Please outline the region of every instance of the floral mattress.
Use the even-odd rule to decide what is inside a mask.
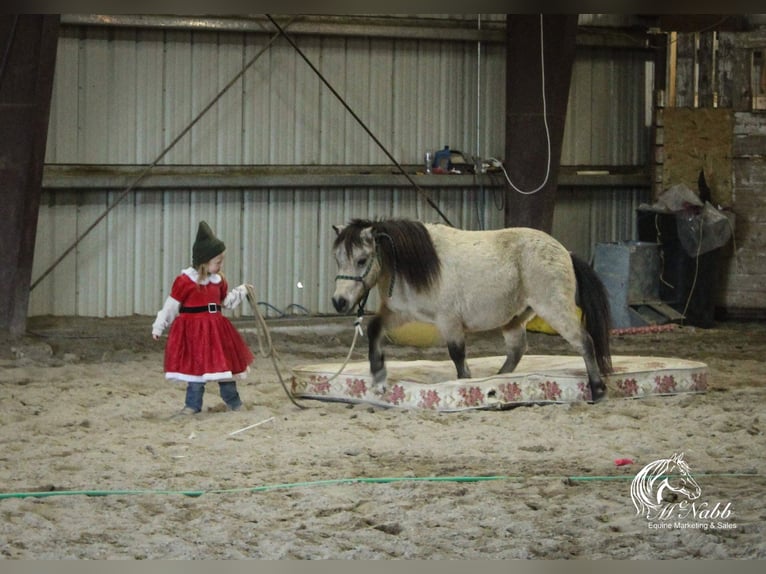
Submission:
[[[455,379],[455,370],[452,361],[387,361],[388,387],[383,396],[372,391],[372,379],[367,361],[349,362],[339,375],[334,377],[343,363],[321,363],[293,368],[292,393],[299,398],[369,404],[378,406],[450,412],[473,409],[499,409],[528,404],[561,403],[591,400],[583,358],[570,356],[525,355],[513,373],[500,375],[496,374],[505,360],[504,356],[477,358],[468,361],[473,375],[472,379]],[[708,384],[708,369],[705,363],[673,358],[630,356],[612,356],[614,372],[605,380],[608,388],[607,400],[619,398],[640,398],[650,396],[706,392]]]

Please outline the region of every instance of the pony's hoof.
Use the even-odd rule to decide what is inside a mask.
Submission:
[[[387,393],[387,385],[384,383],[374,383],[371,389],[373,393],[377,396],[382,397]]]
[[[380,396],[384,396],[387,391],[387,386],[386,382],[387,378],[387,372],[385,368],[373,374],[372,392],[376,395]]]
[[[600,402],[606,398],[607,392],[606,386],[602,383],[596,385],[591,385],[591,399],[588,403],[594,404]]]

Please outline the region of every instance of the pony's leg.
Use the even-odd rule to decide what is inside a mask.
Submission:
[[[572,309],[571,313],[562,313],[542,316],[549,324],[553,328],[583,357],[588,376],[592,402],[598,402],[606,396],[606,387],[600,373],[596,359],[593,340],[577,316],[576,312]]]
[[[504,339],[507,353],[505,362],[499,370],[498,374],[512,373],[527,350],[526,324],[534,315],[534,311],[528,308],[515,317],[501,328]]]
[[[471,372],[466,361],[466,351],[465,336],[461,321],[452,318],[443,319],[437,323],[437,327],[442,337],[447,343],[448,353],[456,368],[457,378],[471,378]]]
[[[385,366],[385,356],[382,345],[383,337],[384,318],[382,314],[378,314],[373,317],[368,326],[367,330],[367,334],[369,342],[369,352],[368,354],[371,373],[373,377],[373,390],[378,394],[383,394],[386,390],[386,384],[387,372]]]
[[[449,355],[455,365],[457,373],[457,378],[471,378],[471,373],[466,361],[466,352],[465,339],[461,337],[462,338],[450,340],[447,344]]]
[[[606,397],[606,386],[601,376],[599,368],[596,360],[594,344],[590,335],[587,331],[584,326],[580,326],[579,335],[579,339],[573,343],[571,339],[567,339],[573,347],[579,351],[583,358],[585,363],[589,381],[589,385],[591,392],[591,401],[595,403]]]
[[[582,355],[586,365],[591,393],[591,400],[595,403],[605,398],[607,389],[605,384],[601,376],[596,359],[593,340],[585,328],[581,326],[580,334],[580,338],[582,342]]]

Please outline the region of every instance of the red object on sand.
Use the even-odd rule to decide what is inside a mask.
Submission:
[[[621,466],[630,465],[634,463],[633,459],[625,458],[615,459],[615,465],[617,466]]]

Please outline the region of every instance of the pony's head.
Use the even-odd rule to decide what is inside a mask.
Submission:
[[[353,308],[377,283],[381,270],[381,263],[377,253],[376,239],[373,233],[372,225],[360,220],[354,220],[348,225],[332,226],[337,235],[333,247],[338,273],[335,278],[336,287],[332,299],[333,305],[338,313],[346,312]]]
[[[334,255],[339,269],[335,279],[336,287],[332,300],[337,312],[347,312],[360,302],[373,287],[379,283],[388,290],[382,294],[383,298],[392,296],[395,285],[406,284],[411,291],[418,293],[427,292],[439,281],[441,269],[440,259],[426,226],[421,222],[402,219],[370,220],[355,219],[345,226],[332,226],[337,235],[333,245]]]

